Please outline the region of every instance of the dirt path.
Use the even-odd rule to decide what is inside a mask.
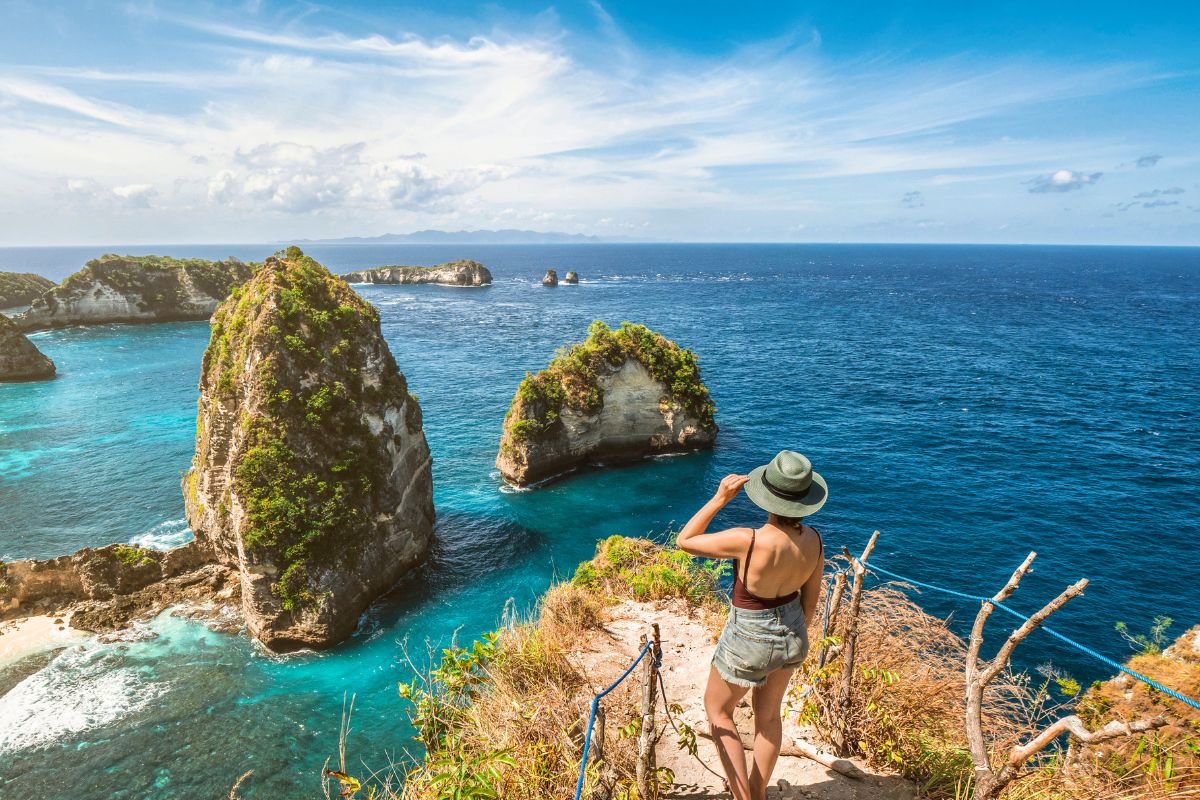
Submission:
[[[659,624],[663,642],[663,674],[668,701],[683,707],[676,719],[693,727],[698,735],[698,757],[708,766],[721,771],[712,741],[706,737],[708,726],[702,706],[703,689],[707,681],[715,636],[699,616],[690,616],[682,603],[624,603],[610,610],[611,621],[605,626],[609,636],[600,640],[592,652],[581,654],[586,670],[597,686],[615,679],[637,654],[639,638],[653,621]],[[858,763],[865,775],[861,780],[850,779],[804,757],[781,756],[772,778],[769,800],[911,800],[917,796],[914,784],[898,776],[875,773]],[[673,769],[676,782],[667,797],[694,800],[729,797],[721,780],[707,772],[694,758],[677,746],[675,733],[668,731],[661,738],[657,752],[657,764]],[[752,718],[747,697],[736,715],[744,737],[752,731]],[[797,728],[794,723],[785,721],[784,740],[816,741],[809,732]],[[664,722],[661,699],[657,711],[660,723]]]

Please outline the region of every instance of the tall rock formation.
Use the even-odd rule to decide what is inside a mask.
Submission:
[[[56,370],[54,363],[37,349],[7,316],[0,314],[0,381],[19,381],[47,379],[54,377]]]
[[[421,412],[381,335],[378,311],[317,262],[293,247],[267,260],[251,281],[235,291],[213,317],[212,336],[202,362],[195,457],[183,481],[187,518],[198,539],[212,546],[219,560],[239,570],[244,613],[249,630],[272,650],[330,647],[352,632],[362,611],[424,558],[431,540],[434,517],[430,453],[423,433]]]
[[[642,325],[625,323],[615,331],[598,320],[592,323],[587,340],[559,353],[544,371],[527,375],[519,387],[505,420],[496,464],[506,482],[522,486],[564,473],[583,463],[627,461],[655,454],[691,451],[712,446],[718,429],[714,419],[715,406],[700,376],[696,355]]]
[[[548,269],[542,280],[542,285],[549,287],[556,287],[559,282],[556,269]]]
[[[563,279],[563,283],[568,284],[579,284],[579,274],[575,271],[568,271]]]
[[[346,273],[342,277],[350,283],[395,284],[424,284],[428,283],[455,286],[476,287],[490,285],[492,281],[491,273],[483,264],[469,260],[458,260],[429,267],[411,266],[388,266]]]
[[[193,259],[180,260],[163,256],[127,256],[106,255],[88,262],[85,267],[34,301],[28,311],[13,318],[21,330],[34,330],[84,324],[154,322],[208,319],[234,287],[248,280],[256,266],[231,259],[221,262]]]
[[[0,309],[10,309],[22,306],[27,306],[42,294],[55,286],[54,282],[41,276],[30,273],[0,272]]]

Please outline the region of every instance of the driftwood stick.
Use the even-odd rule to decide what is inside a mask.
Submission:
[[[1088,579],[1081,579],[1072,585],[1034,614],[1019,627],[1011,633],[996,655],[991,664],[984,672],[985,682],[990,682],[1007,664],[1017,645],[1036,629],[1051,615],[1060,609],[1070,600],[1083,594],[1088,584]]]
[[[1153,718],[1126,722],[1114,720],[1094,731],[1089,731],[1078,715],[1070,715],[1054,722],[1026,744],[1013,747],[1008,758],[1006,766],[1011,769],[1020,769],[1029,758],[1042,750],[1064,733],[1070,733],[1072,737],[1084,743],[1095,743],[1122,736],[1128,736],[1165,726],[1168,720],[1161,715]]]

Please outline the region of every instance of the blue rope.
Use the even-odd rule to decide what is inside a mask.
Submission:
[[[1049,627],[1041,626],[1041,630],[1112,668],[1128,675],[1200,711],[1200,703],[1136,671],[1132,670],[1086,646],[1075,641]],[[915,580],[872,564],[864,565],[870,571],[880,573],[909,584],[969,600],[988,603],[1024,621],[1029,621],[1029,617],[1001,603],[995,602],[992,598],[967,594],[943,587]]]
[[[587,760],[595,719],[601,699],[612,691],[628,677],[651,649],[655,643],[649,639],[635,660],[616,681],[601,692],[593,697],[582,754],[580,769],[574,796],[575,800],[580,800],[585,775]],[[661,655],[655,654],[656,664],[660,663]]]

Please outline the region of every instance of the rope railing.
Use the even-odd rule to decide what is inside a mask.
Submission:
[[[1102,663],[1178,700],[1193,708],[1200,710],[1200,702],[1184,695],[1143,674],[1129,668],[1087,646],[1080,643],[1055,630],[1045,626],[1039,626],[1044,632],[1085,654],[1097,659]],[[1029,621],[1030,617],[990,597],[973,595],[926,582],[919,581],[886,569],[872,563],[863,565],[868,571],[887,576],[904,583],[972,601],[990,604],[1023,621]]]
[[[584,741],[579,774],[574,796],[575,800],[580,800],[585,777],[589,749],[596,717],[599,707],[600,700],[619,686],[633,671],[653,648],[655,644],[653,640],[648,640],[636,658],[619,678],[605,689],[593,697]]]

